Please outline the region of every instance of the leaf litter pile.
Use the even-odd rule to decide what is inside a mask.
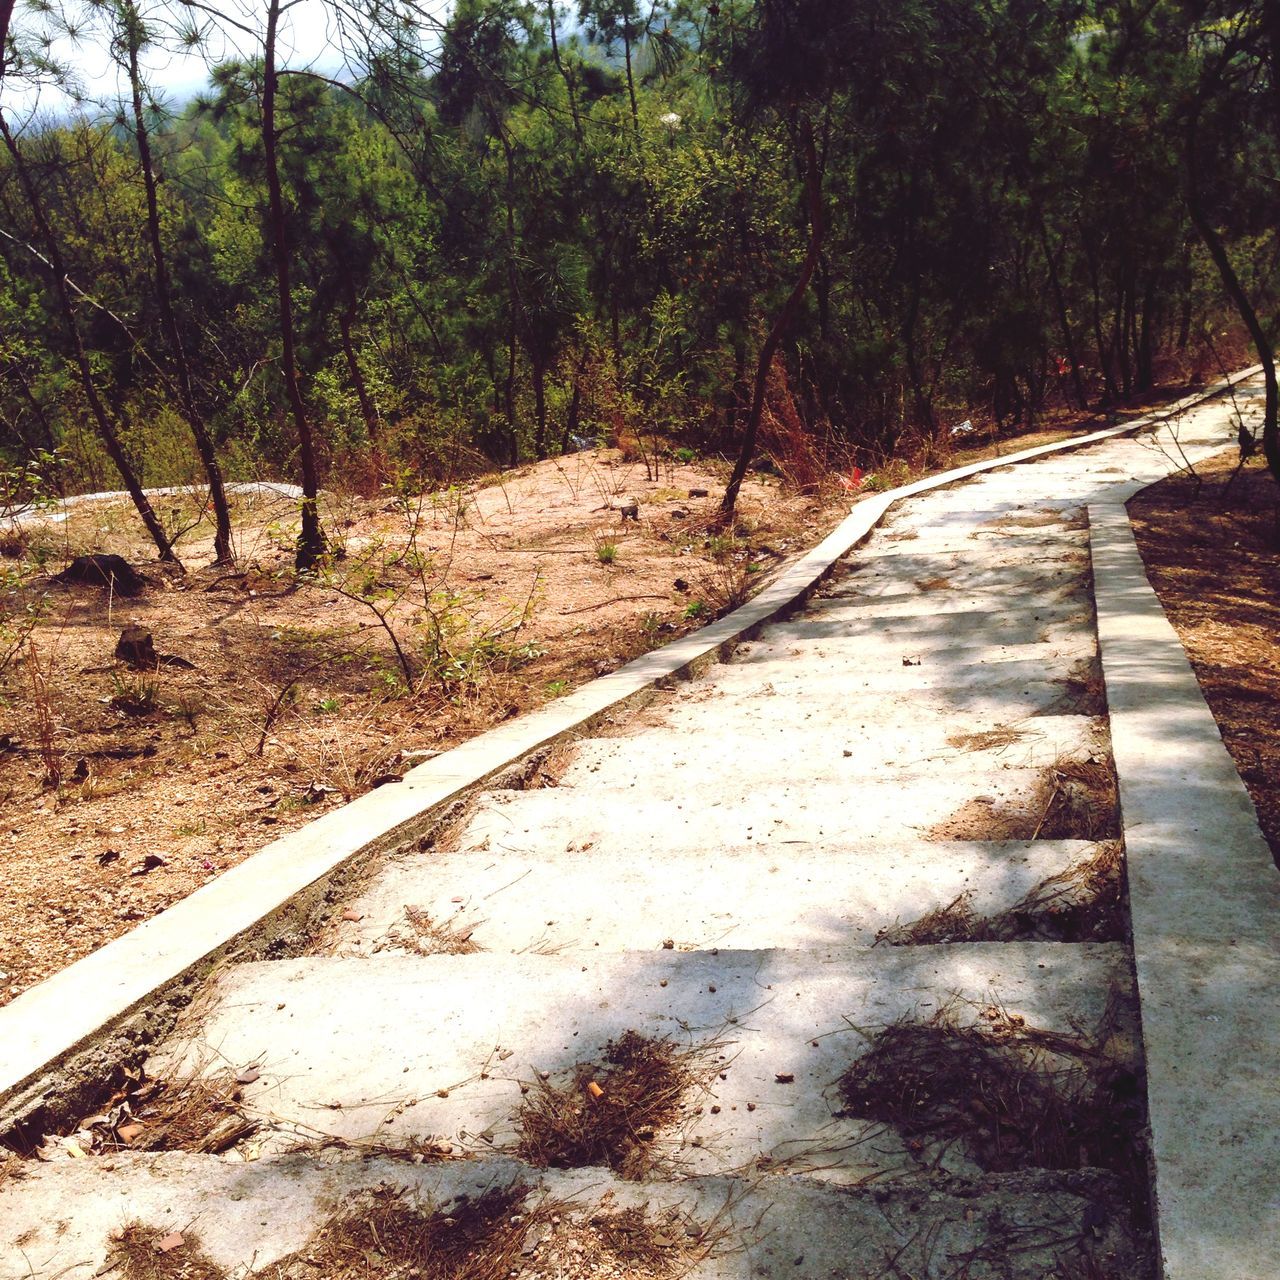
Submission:
[[[870,1050],[850,1067],[839,1083],[846,1114],[891,1125],[922,1158],[931,1159],[955,1143],[985,1171],[1104,1169],[1118,1173],[1131,1186],[1142,1186],[1146,1173],[1141,1139],[1144,1117],[1138,1075],[1104,1048],[1116,1029],[1117,1012],[1109,1012],[1099,1033],[1090,1041],[1028,1026],[1022,1017],[997,1008],[985,1008],[976,1020],[963,1019],[954,1003],[924,1022],[905,1020],[885,1027],[873,1036]]]
[[[537,1167],[608,1166],[624,1178],[637,1180],[645,1177],[655,1164],[657,1135],[683,1117],[688,1092],[714,1074],[711,1057],[714,1046],[683,1049],[669,1041],[629,1031],[606,1045],[603,1064],[578,1063],[570,1079],[561,1085],[544,1079],[528,1086],[516,1116],[520,1135],[517,1154]]]
[[[1058,874],[1045,879],[1026,894],[1022,900],[1006,910],[990,916],[981,916],[973,911],[971,892],[965,891],[948,904],[932,911],[914,921],[890,926],[878,931],[876,945],[911,946],[964,942],[1043,941],[1073,942],[1094,941],[1122,941],[1126,935],[1126,915],[1122,851],[1119,841],[1102,842],[1093,854]]]
[[[184,1151],[220,1155],[259,1130],[260,1122],[244,1112],[244,1087],[258,1078],[258,1069],[252,1066],[240,1071],[226,1069],[206,1074],[197,1068],[187,1075],[168,1080],[149,1079],[141,1068],[127,1072],[125,1083],[100,1113],[82,1118],[71,1133],[60,1136],[47,1135],[32,1153],[45,1162],[65,1156],[79,1158],[129,1149],[143,1151]]]

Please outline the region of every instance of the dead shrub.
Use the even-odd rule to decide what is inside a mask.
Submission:
[[[560,1086],[544,1079],[529,1085],[516,1116],[521,1136],[516,1153],[537,1167],[572,1167],[606,1165],[628,1179],[641,1179],[655,1164],[655,1140],[659,1132],[680,1119],[687,1092],[711,1073],[704,1060],[710,1048],[682,1049],[666,1039],[650,1038],[630,1030],[606,1046],[604,1064],[580,1063],[573,1068],[571,1079]]]
[[[965,1021],[953,1004],[926,1022],[904,1021],[885,1027],[872,1038],[870,1050],[849,1068],[839,1083],[846,1115],[882,1122],[895,1128],[922,1158],[957,1142],[986,1171],[1098,1168],[1111,1169],[1137,1181],[1146,1176],[1141,1140],[1143,1117],[1140,1082],[1135,1071],[1080,1039],[1027,1026],[1022,1018],[994,1008],[984,1009],[975,1021]],[[1116,1019],[1110,1014],[1095,1043],[1105,1043]]]

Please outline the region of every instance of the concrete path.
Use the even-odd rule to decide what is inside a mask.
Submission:
[[[297,1262],[336,1237],[345,1205],[369,1218],[391,1193],[459,1220],[496,1193],[529,1233],[502,1264],[511,1277],[652,1276],[862,1278],[1156,1277],[1160,1270],[1145,1152],[1143,1024],[1119,868],[1121,826],[1095,614],[1087,511],[1235,441],[1230,405],[1215,401],[1158,433],[1007,468],[903,502],[802,611],[769,626],[722,664],[537,763],[520,785],[483,791],[429,843],[387,853],[313,919],[306,953],[222,967],[147,1064],[147,1076],[252,1130],[218,1155],[185,1150],[77,1156],[89,1139],[56,1140],[0,1189],[0,1278],[125,1274],[120,1233],[131,1222],[156,1239],[181,1232],[173,1258],[202,1256],[226,1274],[326,1274]],[[619,1249],[616,1214],[648,1219],[647,1251]],[[1200,1254],[1201,1276],[1263,1277]],[[158,1122],[139,1100],[137,1147]]]

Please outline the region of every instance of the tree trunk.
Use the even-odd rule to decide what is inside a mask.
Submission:
[[[535,457],[539,460],[545,459],[547,455],[546,443],[547,427],[547,416],[545,394],[545,385],[546,371],[541,359],[532,362],[532,378],[535,401],[535,436],[534,447]]]
[[[1195,141],[1189,141],[1187,202],[1191,219],[1217,268],[1225,289],[1249,332],[1264,373],[1265,395],[1263,436],[1262,440],[1264,453],[1271,475],[1280,483],[1280,386],[1277,382],[1275,350],[1232,264],[1223,241],[1209,220],[1200,202],[1198,187],[1198,172],[1194,157]]]
[[[0,0],[0,83],[3,82],[5,70],[4,57],[13,10],[15,6],[14,0]]]
[[[638,138],[639,135],[638,104],[634,81],[632,58],[632,40],[629,17],[623,16],[623,37],[626,79],[633,125]]]
[[[215,449],[194,394],[190,368],[172,304],[171,282],[162,240],[156,176],[142,101],[142,84],[138,56],[141,43],[141,20],[132,0],[121,0],[121,19],[125,28],[135,133],[144,182],[147,205],[147,228],[152,254],[156,297],[162,323],[177,376],[179,393],[184,414],[192,431],[207,480],[215,516],[215,564],[224,565],[232,563],[230,510]]]
[[[269,0],[264,52],[262,111],[262,130],[267,187],[270,239],[275,271],[282,350],[282,368],[288,400],[299,442],[302,479],[301,529],[296,547],[295,568],[300,572],[310,571],[327,549],[318,511],[318,475],[313,434],[298,378],[290,274],[290,250],[280,175],[276,118],[279,75],[276,63],[276,44],[282,0]]]
[[[352,337],[352,330],[356,309],[353,291],[349,290],[350,297],[349,304],[338,316],[341,343],[348,368],[348,373],[358,398],[370,443],[370,448],[376,474],[380,480],[382,475],[381,425],[376,406],[370,394]]]
[[[178,563],[169,538],[154,511],[125,453],[110,415],[96,388],[88,356],[77,322],[66,269],[59,245],[47,218],[22,154],[10,129],[4,111],[0,108],[0,132],[13,165],[14,172],[23,191],[44,244],[45,253],[52,268],[54,293],[58,309],[71,341],[75,366],[99,436],[163,561]]]
[[[556,0],[548,0],[547,6],[550,38],[553,59],[565,85],[575,133],[580,147],[583,141],[583,133],[575,87],[573,80],[563,62],[559,48],[555,6]]]
[[[1058,269],[1058,262],[1050,244],[1047,225],[1042,212],[1039,219],[1041,242],[1047,265],[1061,332],[1068,359],[1070,363],[1073,383],[1078,406],[1082,410],[1087,407],[1087,398],[1084,388],[1079,357]]]
[[[810,236],[808,249],[797,280],[774,321],[757,358],[751,407],[739,455],[727,486],[720,508],[720,522],[725,523],[732,519],[741,485],[753,458],[766,395],[769,372],[778,347],[793,323],[816,267],[824,239],[824,222],[820,174],[811,124],[806,117],[801,124],[801,140],[805,161],[805,184],[810,226]]]

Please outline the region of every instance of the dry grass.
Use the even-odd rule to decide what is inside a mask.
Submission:
[[[1001,726],[995,729],[971,733],[952,734],[947,739],[947,744],[956,749],[967,752],[1001,749],[1016,744],[1027,736],[1027,731],[1009,726]]]
[[[1073,714],[1094,717],[1101,717],[1107,714],[1105,684],[1099,656],[1078,659],[1070,668],[1066,677],[1059,682],[1063,688],[1063,694],[1046,713],[1052,715]]]
[[[474,1199],[462,1199],[444,1209],[433,1209],[416,1203],[394,1190],[379,1191],[336,1212],[300,1252],[258,1273],[272,1280],[291,1280],[294,1276],[330,1280],[367,1280],[375,1275],[390,1280],[505,1280],[517,1270],[533,1215],[520,1212],[526,1189],[517,1186],[488,1192]]]
[[[609,1166],[625,1178],[640,1179],[652,1169],[656,1160],[655,1145],[658,1134],[681,1118],[688,1091],[713,1073],[707,1062],[709,1047],[683,1050],[668,1040],[650,1038],[630,1030],[606,1047],[603,1064],[581,1063],[573,1068],[571,1079],[560,1085],[543,1079],[529,1086],[516,1117],[521,1136],[516,1153],[537,1167]]]
[[[922,592],[930,592],[950,589],[953,584],[948,578],[940,575],[917,580],[913,584]]]
[[[477,924],[437,920],[421,908],[409,905],[404,911],[407,928],[397,930],[397,941],[418,955],[456,955],[477,953],[484,949],[471,937]]]
[[[631,1280],[663,1280],[683,1273],[713,1249],[718,1236],[672,1210],[652,1220],[641,1208],[574,1213],[569,1205],[544,1199],[530,1205],[526,1188],[518,1185],[433,1209],[391,1189],[353,1199],[330,1217],[303,1250],[255,1274],[268,1280],[508,1280],[512,1277],[554,1276],[564,1280],[609,1277]]]
[[[1080,839],[1094,841],[1119,838],[1119,815],[1118,786],[1114,765],[1108,760],[1060,761],[1044,771],[1037,799],[1043,806],[1042,818],[1029,839]]]
[[[1111,760],[1092,759],[1080,761],[1061,760],[1043,769],[1028,798],[1001,802],[989,797],[970,799],[928,829],[928,838],[936,840],[1075,840],[1101,841],[1119,837],[1118,785]]]
[[[1022,1018],[999,1009],[985,1009],[974,1022],[963,1018],[959,1006],[951,1005],[926,1022],[903,1021],[884,1028],[872,1038],[870,1051],[851,1066],[839,1083],[847,1114],[892,1125],[924,1159],[957,1142],[984,1171],[1001,1172],[1029,1169],[1107,1168],[1137,1180],[1146,1174],[1140,1138],[1143,1121],[1140,1083],[1135,1073],[1086,1041],[1026,1026]],[[1111,1014],[1094,1043],[1104,1044],[1116,1021]]]
[[[172,1233],[148,1228],[135,1220],[122,1228],[116,1237],[108,1261],[111,1275],[122,1280],[226,1280],[226,1273],[207,1258],[200,1247],[198,1238],[187,1232],[181,1232],[182,1242],[164,1252],[157,1246]]]
[[[1123,879],[1123,855],[1118,841],[1101,842],[1093,854],[1058,874],[1045,879],[1011,908],[992,916],[978,916],[972,909],[972,895],[966,891],[949,903],[909,923],[891,926],[878,931],[876,945],[913,946],[963,942],[1036,940],[1067,942],[1124,940],[1127,931]]]
[[[558,786],[561,778],[570,765],[576,753],[576,745],[570,742],[555,746],[540,754],[532,761],[528,775],[523,784],[526,790],[550,788]]]

